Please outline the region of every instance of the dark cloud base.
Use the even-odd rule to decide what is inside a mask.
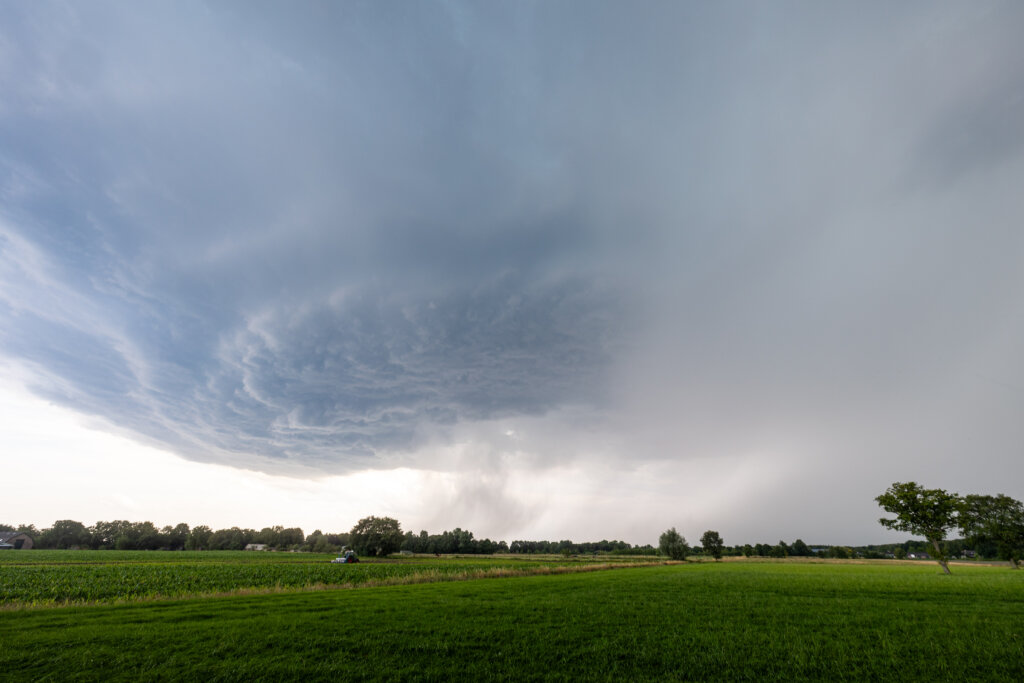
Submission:
[[[98,416],[191,456],[206,459],[219,452],[264,456],[286,468],[288,463],[331,471],[361,468],[379,451],[413,450],[458,423],[518,415],[537,416],[564,405],[598,406],[604,394],[603,382],[617,341],[612,321],[623,319],[622,304],[606,288],[579,279],[550,283],[530,283],[508,272],[476,287],[425,298],[414,293],[353,288],[326,301],[269,304],[240,328],[224,330],[205,355],[199,354],[192,338],[162,339],[158,347],[143,335],[120,339],[41,320],[20,324],[21,336],[4,338],[6,352],[40,368],[52,381],[37,388],[51,399]],[[126,344],[135,347],[134,359],[123,354]]]

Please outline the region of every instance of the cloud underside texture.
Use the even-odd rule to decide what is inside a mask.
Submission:
[[[1024,62],[1015,31],[1023,14],[1017,5],[697,6],[517,3],[505,6],[380,4],[98,6],[35,3],[6,7],[0,33],[0,353],[27,373],[34,391],[191,457],[268,470],[340,472],[376,467],[458,439],[469,425],[544,419],[560,437],[528,445],[552,460],[584,457],[570,439],[623,462],[781,451],[802,454],[810,468],[869,449],[879,461],[912,453],[946,463],[974,447],[1008,468],[1023,434],[1012,413],[1024,394],[1021,336]]]

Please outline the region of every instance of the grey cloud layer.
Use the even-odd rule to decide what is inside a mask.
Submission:
[[[568,181],[533,136],[529,125],[502,107],[503,89],[459,41],[455,15],[309,5],[306,15],[240,12],[194,6],[180,17],[114,7],[93,14],[55,5],[14,11],[3,42],[11,60],[2,77],[10,98],[3,110],[4,156],[5,355],[33,363],[46,394],[201,459],[248,453],[334,471],[365,465],[376,450],[415,448],[421,430],[510,414],[537,415],[566,404],[601,404],[601,373],[610,360],[628,303],[606,275],[607,239],[588,226]],[[486,70],[513,71],[515,64],[486,64]]]
[[[1016,35],[1023,11],[1013,4],[708,7],[650,3],[637,7],[603,3],[421,4],[189,5],[164,8],[37,4],[5,8],[0,37],[0,221],[0,353],[34,368],[39,391],[193,457],[271,469],[306,466],[333,472],[380,465],[379,453],[412,453],[458,426],[501,418],[588,415],[553,427],[550,443],[615,443],[621,461],[737,456],[780,448],[807,465],[793,487],[832,471],[851,480],[915,476],[934,453],[948,473],[963,472],[954,455],[983,442],[996,471],[1006,472],[1020,431],[1005,413],[1024,377],[1016,351],[1024,331],[1020,181],[1024,167],[1024,58]],[[853,443],[871,450],[874,467],[851,474],[844,463],[859,457]]]

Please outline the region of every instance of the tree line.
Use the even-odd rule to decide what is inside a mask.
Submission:
[[[729,546],[723,545],[720,550],[722,557],[746,557],[769,558],[812,557],[839,559],[903,559],[913,554],[933,553],[931,542],[911,539],[898,543],[851,546],[835,545],[809,545],[799,538],[791,543],[781,540],[775,543],[763,543]],[[991,540],[958,538],[943,541],[942,545],[947,556],[956,557],[970,556],[982,559],[999,559],[998,547]],[[687,555],[703,555],[715,557],[714,546],[697,545],[690,547],[680,535],[681,542]],[[671,557],[671,553],[665,545],[647,554],[658,554]]]
[[[491,554],[495,553],[589,555],[597,553],[619,555],[672,556],[664,546],[634,545],[618,540],[604,540],[591,542],[514,540],[510,543],[476,538],[473,532],[459,528],[438,533],[403,531],[398,521],[385,517],[370,517],[359,521],[349,532],[323,532],[318,529],[305,536],[301,528],[276,526],[259,529],[233,527],[214,530],[205,524],[192,527],[185,523],[157,528],[152,522],[100,521],[89,527],[75,520],[61,520],[40,531],[33,525],[0,525],[0,531],[17,531],[33,536],[35,549],[151,550],[241,550],[251,544],[261,544],[272,550],[326,553],[340,552],[344,548],[352,548],[362,555],[388,554],[404,551],[420,554]],[[928,551],[930,542],[909,540],[898,544],[859,546],[810,546],[799,538],[792,542],[760,543],[720,547],[721,556],[736,556],[777,558],[814,556],[845,559],[857,557],[871,559],[894,558],[901,559],[909,553]],[[943,546],[949,556],[958,556],[967,548],[975,549],[980,558],[993,559],[998,556],[998,547],[989,540],[968,541],[957,539],[944,541]],[[701,545],[687,547],[687,554],[714,555]]]
[[[589,554],[600,553],[624,555],[652,555],[657,553],[657,549],[650,545],[632,545],[623,541],[614,540],[610,541],[604,540],[593,542],[574,542],[570,540],[552,541],[540,541],[516,540],[509,545],[509,552],[525,554]]]
[[[654,554],[658,551],[651,546],[633,546],[622,541],[602,541],[578,543],[570,541],[494,541],[488,538],[476,538],[473,532],[459,528],[433,535],[422,529],[418,534],[408,531],[403,533],[400,523],[393,518],[372,516],[360,520],[349,532],[325,533],[318,529],[307,535],[298,527],[273,526],[260,529],[234,527],[215,530],[205,524],[192,527],[185,523],[158,527],[151,522],[133,522],[125,520],[99,521],[90,526],[74,520],[58,520],[51,527],[40,530],[33,524],[16,526],[0,524],[0,531],[15,531],[32,536],[36,549],[151,550],[241,550],[252,544],[261,544],[272,550],[326,553],[339,552],[344,548],[352,548],[360,555],[386,555],[402,551],[423,554],[482,554],[505,553],[538,554],[589,554],[598,552],[624,554]]]
[[[12,526],[0,524],[0,529],[25,533],[33,537],[35,549],[143,550],[243,550],[247,544],[262,544],[281,550],[308,549],[309,540],[300,528],[268,527],[258,530],[235,527],[215,530],[205,525],[190,526],[185,523],[159,528],[151,522],[133,522],[125,520],[99,521],[89,527],[76,520],[58,520],[50,527],[40,531],[33,525]]]
[[[925,541],[854,548],[843,546],[812,547],[802,541],[725,546],[717,531],[709,530],[701,537],[701,545],[691,548],[674,527],[662,534],[657,547],[604,540],[593,542],[515,540],[511,543],[476,538],[472,532],[458,528],[438,534],[403,532],[398,521],[389,517],[369,517],[359,520],[348,533],[327,533],[317,530],[307,536],[301,528],[277,526],[256,529],[234,527],[215,530],[205,524],[192,527],[185,523],[159,528],[151,522],[100,521],[89,527],[75,520],[60,520],[40,531],[33,525],[12,526],[0,524],[0,531],[18,531],[32,536],[37,549],[193,550],[241,550],[254,543],[271,549],[327,553],[350,548],[363,555],[387,555],[401,551],[435,554],[590,554],[594,553],[656,555],[683,560],[691,553],[710,555],[717,560],[724,556],[790,557],[823,556],[839,558],[862,557],[868,558],[901,557],[926,547],[948,574],[948,557],[959,555],[970,547],[980,557],[1008,560],[1013,568],[1018,568],[1024,553],[1024,504],[1006,495],[961,495],[940,489],[926,489],[913,482],[895,483],[875,500],[896,518],[879,520],[883,526],[925,537]],[[964,539],[945,540],[948,531],[959,528]]]
[[[791,545],[780,539],[776,544],[763,543],[726,546],[719,532],[711,529],[703,533],[699,545],[691,547],[680,533],[673,527],[664,532],[659,539],[659,553],[674,560],[684,560],[692,554],[710,556],[717,561],[726,556],[765,557],[769,558],[808,557],[812,556],[845,559],[865,555],[862,551],[842,546],[821,546],[816,549],[797,538]],[[884,556],[878,552],[879,559]]]
[[[487,538],[477,539],[471,531],[458,528],[438,534],[429,534],[425,529],[416,534],[410,531],[403,533],[399,521],[388,517],[369,517],[358,521],[349,534],[349,541],[357,553],[365,555],[385,555],[401,551],[432,554],[491,554],[496,553],[529,554],[592,554],[597,552],[623,554],[654,554],[658,552],[651,546],[633,546],[622,541],[603,541],[578,543],[567,540],[557,541],[538,541],[516,540],[509,544],[504,541],[493,541]]]

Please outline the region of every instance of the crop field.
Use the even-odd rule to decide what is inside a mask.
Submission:
[[[518,680],[1024,680],[1024,573],[996,567],[957,566],[948,578],[934,564],[739,562],[628,567],[579,573],[507,574],[496,578],[373,586],[353,590],[289,591],[259,594],[0,611],[0,669],[7,680]],[[448,558],[407,563],[422,568],[461,564]],[[470,561],[485,569],[488,558]],[[4,570],[32,568],[5,564]],[[496,567],[514,562],[498,559]]]
[[[0,609],[121,602],[146,599],[309,588],[342,587],[463,579],[489,576],[582,570],[607,566],[607,560],[580,559],[468,556],[439,559],[424,557],[362,561],[357,564],[331,564],[332,555],[218,551],[208,552],[80,551],[23,551],[0,554]]]

